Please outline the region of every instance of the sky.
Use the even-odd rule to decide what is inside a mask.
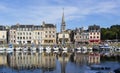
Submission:
[[[44,23],[49,23],[56,24],[57,28],[57,31],[60,31],[60,27],[62,19],[63,8],[64,8],[64,12],[66,25],[66,29],[73,29],[81,27],[83,27],[86,29],[87,29],[89,25],[94,25],[92,24],[100,25],[100,27],[109,27],[114,24],[119,24],[120,26],[120,0],[0,0],[0,25],[14,25],[18,23],[23,24],[28,24],[41,25],[44,20],[46,22]]]

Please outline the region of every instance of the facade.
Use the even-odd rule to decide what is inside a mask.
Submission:
[[[92,25],[88,27],[88,30],[84,30],[82,26],[82,28],[76,28],[74,31],[74,40],[76,45],[81,44],[85,43],[83,44],[89,44],[87,43],[91,44],[95,44],[93,43],[97,44],[101,43],[100,42],[101,37],[100,26],[94,25]]]
[[[81,44],[86,43],[87,44],[89,40],[89,33],[85,30],[83,28],[82,26],[82,28],[78,28],[78,30],[76,27],[74,36],[75,42],[75,44]]]
[[[89,35],[89,43],[94,44],[95,43],[96,44],[100,43],[101,39],[100,41],[101,37],[100,26],[94,25],[88,27]]]
[[[9,31],[9,37],[10,35],[9,39],[9,43],[16,44],[33,44],[31,43],[36,44],[46,45],[50,44],[48,45],[56,44],[56,26],[52,24],[45,24],[45,23],[41,25],[24,25],[18,24],[11,26],[10,30]]]
[[[43,40],[43,44],[46,45],[55,45],[56,43],[56,32],[57,34],[56,29],[56,25],[50,24],[45,24],[44,21],[42,26],[44,31],[43,34],[44,35],[43,38],[44,36]]]
[[[5,26],[0,26],[0,44],[4,44],[7,43],[7,32]]]
[[[71,43],[70,40],[70,36],[68,32],[64,32],[64,35],[63,33],[59,33],[58,36],[58,43],[61,44],[67,44]]]
[[[63,12],[61,25],[61,31],[62,32],[58,33],[57,37],[58,35],[58,44],[67,44],[71,43],[70,40],[70,33],[66,30],[66,26],[64,18],[64,12]]]

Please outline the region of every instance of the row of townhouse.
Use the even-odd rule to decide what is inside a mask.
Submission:
[[[31,43],[36,44],[47,45],[51,45],[56,44],[56,25],[52,24],[47,24],[44,22],[43,21],[42,25],[19,25],[21,24],[12,25],[9,31],[9,43],[16,44],[33,44]]]
[[[74,35],[74,42],[77,44],[85,43],[88,44],[86,43],[93,44],[97,44],[101,42],[101,35],[100,26],[96,25],[92,25],[90,26],[89,26],[87,30],[84,30],[82,26],[82,28],[75,29],[74,32],[75,32]]]
[[[81,44],[83,43],[88,44],[93,43],[97,44],[95,43],[100,43],[101,34],[100,31],[100,26],[95,25],[89,26],[87,30],[84,30],[82,26],[82,28],[77,28],[74,30],[65,30],[61,32],[57,33],[56,26],[57,25],[51,24],[47,24],[44,22],[43,21],[42,25],[23,25],[19,24],[13,25],[8,29],[5,28],[5,26],[0,26],[0,43],[1,43],[5,44],[3,43],[19,44],[32,44],[32,43],[36,44],[47,45],[64,44],[70,44],[72,43],[78,45],[76,44]]]

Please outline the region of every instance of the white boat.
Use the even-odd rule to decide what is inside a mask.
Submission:
[[[39,52],[42,53],[44,48],[42,47],[44,46],[39,46]]]
[[[79,53],[81,53],[82,48],[81,47],[77,47],[79,48],[76,48],[76,52]]]
[[[50,53],[51,51],[51,49],[48,45],[46,48],[46,53]]]
[[[54,52],[53,50],[54,53],[58,53],[59,52],[59,48],[57,47],[53,47]]]
[[[93,52],[93,48],[92,47],[88,47],[88,52]]]
[[[82,52],[85,53],[87,52],[87,47],[83,46],[82,48]]]
[[[8,52],[8,53],[13,52],[14,47],[13,49],[13,47],[10,47],[5,50]]]
[[[116,53],[117,52],[120,52],[120,48],[115,48]]]
[[[99,46],[100,50],[105,51],[113,52],[114,50],[114,48],[113,48],[107,44],[103,44],[105,45],[101,45]]]
[[[31,47],[32,51],[36,51],[36,47],[32,47],[32,49]]]
[[[61,48],[64,50],[62,51],[67,51],[69,49],[66,47]]]
[[[15,47],[16,51],[20,51],[22,48],[21,47],[17,47],[16,49]]]
[[[51,51],[51,49],[48,45],[46,48],[46,51]]]
[[[5,51],[7,49],[4,47],[0,47],[0,51]]]
[[[55,51],[59,51],[59,48],[57,47],[53,47],[54,52]]]
[[[27,52],[28,50],[27,46],[26,48],[25,46],[23,49],[24,52]]]
[[[67,50],[63,50],[62,53],[67,53]]]

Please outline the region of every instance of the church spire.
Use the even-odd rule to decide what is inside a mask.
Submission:
[[[64,14],[64,7],[63,9],[62,19],[61,26],[61,32],[65,31],[65,25],[66,27],[65,23]]]
[[[63,9],[62,20],[62,24],[65,24],[64,15],[64,7]]]

